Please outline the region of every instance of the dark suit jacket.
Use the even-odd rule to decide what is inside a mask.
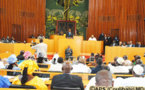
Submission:
[[[73,33],[69,34],[69,32],[67,32],[66,37],[67,38],[73,38]]]
[[[81,88],[81,90],[84,90],[83,81],[82,83],[82,78],[78,76],[74,75],[66,74],[59,74],[61,75],[57,75],[53,77],[51,85],[51,89],[53,89],[53,86],[60,87],[67,87],[76,88],[74,87],[78,88],[76,87]]]

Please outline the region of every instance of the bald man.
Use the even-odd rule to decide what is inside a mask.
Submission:
[[[90,90],[91,85],[92,86],[101,87],[99,86],[108,87],[112,87],[113,86],[112,81],[112,73],[111,75],[110,71],[106,70],[102,70],[98,72],[97,72],[96,76],[92,78],[91,79],[89,82],[89,83],[85,89],[86,90]]]
[[[62,67],[62,70],[63,74],[57,75],[53,77],[51,85],[51,89],[53,89],[55,87],[64,87],[77,88],[81,88],[79,89],[84,90],[84,87],[82,82],[82,78],[78,76],[74,75],[70,75],[71,70],[73,69],[70,63],[69,62],[65,62]]]

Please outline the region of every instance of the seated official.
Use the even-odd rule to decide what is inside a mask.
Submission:
[[[124,62],[124,59],[121,57],[120,56],[117,60],[117,66],[113,66],[110,64],[108,64],[108,65],[110,69],[111,73],[129,73],[129,70],[133,67],[131,66],[123,66]]]
[[[123,57],[124,61],[123,66],[131,66],[132,64],[132,63],[129,59],[128,61],[128,56],[124,55]]]
[[[73,65],[72,68],[73,66],[73,71],[72,69],[71,73],[91,73],[91,69],[86,65],[86,59],[82,57],[80,57],[78,63]]]
[[[140,43],[142,42],[137,42],[135,46],[136,47],[145,47]]]
[[[95,35],[91,35],[91,37],[87,40],[97,41],[97,39],[93,36]]]
[[[143,77],[144,73],[143,75],[144,70],[142,66],[140,65],[135,65],[132,70],[132,73],[134,77],[129,77],[124,79],[122,78],[121,77],[114,80],[114,87],[145,87],[145,83],[144,85],[145,81],[145,78]]]
[[[98,86],[103,87],[112,87],[113,85],[112,78],[112,74],[107,70],[102,70],[98,72],[97,72],[96,76],[92,78],[91,79],[85,89],[86,90],[90,90],[90,87],[93,86],[100,87]]]
[[[24,55],[24,51],[23,50],[19,52],[21,53],[17,56],[18,61],[17,65],[18,64],[22,63],[25,59]]]
[[[132,41],[129,41],[127,46],[130,47],[135,47],[135,45],[133,45]]]
[[[49,71],[60,72],[62,72],[63,59],[62,57],[59,57],[57,61],[57,63],[55,63],[55,60],[53,64],[52,63],[49,69]]]
[[[1,76],[0,77],[0,88],[9,88],[9,87],[11,84],[8,79]],[[1,72],[0,71],[0,73],[1,73]]]
[[[8,57],[7,61],[9,64],[7,69],[18,70],[19,70],[17,62],[17,59],[15,55],[13,53],[12,55]]]
[[[72,67],[69,62],[65,62],[62,67],[62,70],[63,74],[57,75],[53,77],[51,85],[51,89],[53,89],[53,87],[64,87],[77,88],[81,88],[79,89],[84,90],[83,81],[82,83],[82,78],[76,75],[71,75],[70,73],[73,68]]]
[[[68,60],[71,55],[72,57],[73,52],[71,48],[70,47],[69,45],[68,47],[65,51],[65,59]]]
[[[68,32],[66,34],[66,38],[73,38],[73,34],[70,28],[69,28]]]
[[[39,69],[39,68],[36,62],[32,60],[26,60],[20,64],[19,67],[19,69],[20,67],[23,71],[22,75],[18,75],[13,81],[12,84],[19,85],[28,85],[36,87],[38,89],[47,89],[47,87],[43,81],[42,79],[37,76],[34,76],[32,75],[34,71]]]
[[[42,34],[38,34],[40,35],[36,38],[39,39],[45,39],[45,38]]]
[[[92,68],[91,74],[92,73],[96,73],[101,70],[105,68],[104,67],[102,64],[103,64],[102,58],[98,58],[97,60],[96,58],[96,64],[97,64],[95,68]]]

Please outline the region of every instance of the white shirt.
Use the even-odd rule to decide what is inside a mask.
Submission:
[[[0,69],[4,69],[5,67],[2,61],[0,61]]]
[[[97,40],[94,36],[93,38],[91,37],[87,40],[97,41]]]
[[[51,64],[51,65],[48,71],[53,71],[58,72],[62,72],[62,64],[58,63],[56,64]]]
[[[40,43],[34,46],[32,46],[32,49],[35,49],[37,53],[37,59],[38,57],[39,53],[43,53],[42,54],[46,59],[47,57],[47,44],[44,43]]]
[[[72,66],[73,68],[71,72],[72,73],[91,73],[91,69],[86,65],[81,63],[77,63],[79,64],[76,64]]]
[[[118,78],[114,80],[114,87],[124,87],[128,86],[141,87],[145,87],[145,78],[141,77],[131,77],[124,79],[122,78]]]
[[[110,64],[108,64],[108,65],[110,69],[111,73],[129,73],[129,69],[133,68],[131,67],[133,66],[113,66]]]
[[[95,77],[91,78],[88,84],[85,89],[86,90],[91,90],[89,89],[91,86],[95,86],[96,80],[95,82]]]

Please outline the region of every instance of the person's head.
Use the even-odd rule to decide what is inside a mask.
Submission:
[[[103,61],[102,58],[100,58],[96,59],[97,66],[98,65],[102,65]]]
[[[136,62],[136,64],[141,64],[139,65],[143,64],[142,60],[141,59],[137,59]]]
[[[136,55],[135,58],[135,60],[141,59],[142,58],[138,55]]]
[[[71,29],[69,27],[68,32],[71,32]]]
[[[114,60],[114,62],[116,62],[118,58],[119,57],[115,57]]]
[[[117,62],[118,65],[122,65],[124,63],[124,59],[122,57],[118,57]]]
[[[16,63],[17,60],[16,55],[12,54],[12,55],[8,57],[7,61],[9,64],[13,64]]]
[[[27,51],[24,53],[25,60],[29,59],[27,58],[30,57],[32,55],[31,52]]]
[[[96,84],[95,82],[96,86],[100,86],[109,87],[113,86],[112,83],[112,74],[107,70],[102,70],[98,72],[97,73],[95,77]]]
[[[94,35],[91,35],[91,38],[94,38]]]
[[[67,47],[70,48],[70,46]]]
[[[91,53],[91,56],[94,56],[94,53]]]
[[[138,42],[138,45],[141,45],[141,42]]]
[[[64,63],[62,67],[62,72],[65,73],[70,73],[73,68],[69,62],[68,61]]]
[[[39,42],[42,43],[43,43],[43,39],[40,39]]]
[[[122,41],[119,41],[119,45],[122,45]]]
[[[63,62],[63,58],[61,57],[59,57],[57,61],[58,63],[62,64]]]
[[[79,59],[79,63],[86,64],[86,61],[84,57],[82,55]]]
[[[128,42],[131,44],[132,44],[132,41]]]
[[[127,45],[126,44],[126,42],[123,42],[123,46]]]
[[[124,60],[127,60],[128,58],[127,54],[126,56],[125,54],[123,57]]]
[[[20,55],[24,55],[24,51],[25,52],[23,49],[21,52],[20,50]]]
[[[132,74],[137,77],[139,76],[143,76],[142,75],[144,71],[144,69],[141,65],[137,64],[139,65],[135,65],[132,69]]]

